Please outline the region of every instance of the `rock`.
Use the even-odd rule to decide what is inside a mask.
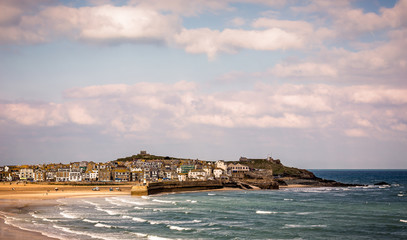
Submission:
[[[373,184],[379,186],[386,185],[391,185],[388,183],[383,181],[381,182],[380,182]]]

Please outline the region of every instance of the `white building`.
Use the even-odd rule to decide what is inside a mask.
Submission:
[[[234,172],[246,172],[250,170],[249,167],[238,163],[236,164],[232,163],[228,165],[228,169],[233,173]]]
[[[216,168],[218,168],[222,169],[226,172],[228,167],[226,163],[222,160],[218,160],[220,161],[216,161],[215,166],[216,164]]]
[[[98,180],[99,172],[99,171],[95,169],[93,170],[89,173],[89,177],[90,181],[96,181]]]
[[[214,177],[217,179],[221,178],[221,176],[222,176],[224,172],[223,169],[217,168],[216,167],[213,171]]]
[[[29,168],[22,168],[21,170],[20,168],[19,174],[20,180],[33,180],[34,178],[34,170]]]
[[[207,176],[206,172],[204,170],[197,169],[189,171],[188,176],[188,178],[192,179],[201,180],[206,180]]]
[[[79,171],[74,170],[70,172],[69,173],[69,181],[74,182],[78,182],[82,181],[82,173]]]
[[[178,181],[186,181],[187,179],[187,174],[185,173],[180,173],[176,176],[178,176]]]

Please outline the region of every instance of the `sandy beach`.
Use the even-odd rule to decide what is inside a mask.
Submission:
[[[76,198],[97,197],[101,197],[123,195],[130,195],[131,185],[109,185],[97,186],[100,191],[91,191],[95,186],[84,186],[62,185],[54,185],[43,183],[35,184],[26,183],[28,184],[18,183],[20,184],[15,183],[0,183],[0,239],[17,240],[23,239],[38,240],[55,240],[56,238],[45,236],[40,233],[21,229],[19,228],[5,223],[6,216],[12,216],[13,212],[23,208],[28,208],[37,205],[57,204],[52,200],[64,198]],[[114,191],[109,191],[111,187]],[[116,188],[120,188],[119,192]]]
[[[17,211],[23,208],[28,208],[40,205],[43,206],[48,204],[52,205],[57,203],[53,200],[64,198],[76,198],[99,197],[126,195],[130,195],[132,184],[122,185],[107,185],[97,186],[100,191],[94,191],[92,190],[95,186],[58,185],[43,183],[28,184],[20,183],[19,184],[15,183],[0,183],[0,239],[5,239],[16,240],[29,238],[32,240],[42,239],[49,240],[55,240],[56,238],[45,236],[40,233],[22,229],[5,223],[6,216],[12,216],[13,211]],[[207,190],[203,191],[234,191],[242,189],[230,188],[221,188],[223,189]],[[289,185],[282,188],[300,188],[305,187],[302,185]],[[113,191],[110,190],[112,187]],[[118,187],[120,191],[117,190]]]

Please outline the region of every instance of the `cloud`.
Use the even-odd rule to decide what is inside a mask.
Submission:
[[[193,136],[189,129],[198,129],[202,126],[230,129],[261,129],[280,128],[316,130],[321,129],[328,133],[344,133],[348,136],[375,136],[397,134],[406,129],[407,115],[407,89],[359,85],[339,87],[322,84],[292,84],[274,85],[259,83],[252,89],[228,92],[203,93],[196,84],[188,82],[179,82],[171,84],[141,82],[133,85],[105,85],[71,89],[65,102],[59,104],[53,103],[40,104],[30,103],[0,103],[0,121],[3,125],[12,123],[27,126],[43,126],[43,127],[72,125],[81,126],[92,126],[102,133],[114,136],[133,133],[163,134],[169,136],[178,131],[180,139]]]
[[[271,51],[272,50],[297,49],[304,47],[304,42],[301,36],[275,28],[264,30],[252,30],[230,29],[224,29],[223,31],[213,30],[206,28],[202,28],[198,29],[183,29],[179,34],[175,36],[175,42],[179,45],[185,48],[186,52],[193,53],[204,53],[208,55],[208,57],[213,59],[217,54],[223,52],[230,53],[234,53],[238,50],[242,49],[265,50]]]
[[[345,134],[350,137],[365,137],[368,135],[361,129],[349,129],[345,131]]]
[[[351,5],[351,1],[321,1],[313,1],[304,6],[298,7],[292,7],[292,10],[296,12],[315,13],[319,13],[326,22],[332,21],[332,28],[337,32],[337,36],[347,39],[352,39],[357,37],[362,34],[366,33],[379,31],[386,28],[396,28],[406,26],[407,19],[404,13],[407,9],[407,0],[402,0],[398,1],[393,8],[386,8],[382,7],[379,11],[379,13],[371,12],[366,12],[362,9],[355,8]]]
[[[168,36],[172,36],[176,32],[180,25],[179,18],[173,15],[164,15],[152,10],[126,6],[101,5],[101,6],[74,8],[62,6],[52,6],[45,8],[33,15],[29,14],[20,10],[17,14],[20,20],[11,25],[3,26],[0,25],[0,43],[35,43],[46,42],[65,37],[75,40],[80,40],[101,43],[144,42],[157,42],[166,43]]]
[[[322,64],[307,62],[308,63],[292,64],[276,64],[270,71],[271,74],[278,77],[293,77],[298,78],[298,77],[318,78],[336,77],[338,74],[336,69],[328,64]]]

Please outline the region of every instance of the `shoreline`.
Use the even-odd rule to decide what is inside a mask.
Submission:
[[[58,204],[54,201],[58,199],[69,198],[93,198],[119,196],[131,196],[131,185],[120,185],[120,191],[115,190],[110,192],[110,187],[119,187],[116,185],[99,187],[101,191],[92,191],[92,188],[97,186],[84,186],[58,185],[58,191],[52,191],[55,187],[55,185],[46,184],[34,185],[27,184],[24,186],[0,185],[0,239],[4,239],[17,240],[26,238],[32,240],[62,240],[59,238],[47,236],[45,233],[19,228],[11,223],[7,223],[7,217],[13,217],[13,211],[18,211],[24,208],[28,208],[39,206],[44,206]],[[233,191],[254,191],[237,188],[225,187],[218,189],[213,189],[173,192],[164,192],[156,195],[162,195],[195,192],[210,192]],[[286,186],[281,186],[281,189],[322,187],[320,186],[315,186],[296,184],[291,184]]]
[[[39,232],[32,231],[19,228],[13,225],[9,224],[6,223],[5,216],[2,215],[4,214],[0,214],[0,239],[18,240],[20,239],[41,240],[60,240],[59,238],[55,238],[47,236]]]

